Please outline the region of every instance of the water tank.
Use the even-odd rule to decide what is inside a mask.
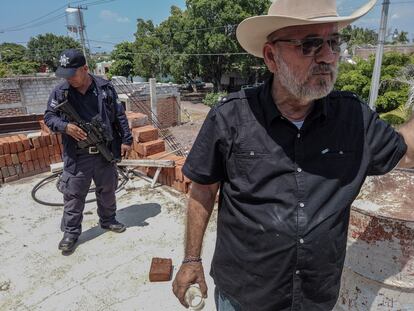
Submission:
[[[78,32],[81,26],[81,18],[82,18],[80,14],[82,14],[82,13],[79,9],[75,8],[68,8],[65,10],[66,16],[66,23],[68,31],[75,33],[79,33]]]
[[[396,170],[384,176],[368,177],[358,197],[354,202],[352,206],[348,237],[347,253],[342,278],[341,291],[335,311],[414,311],[414,175],[411,171]]]

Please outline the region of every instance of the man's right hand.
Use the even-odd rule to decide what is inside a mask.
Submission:
[[[81,141],[86,139],[87,138],[87,134],[79,127],[76,125],[72,123],[68,123],[65,129],[66,134],[70,135],[72,137],[77,141]]]
[[[182,264],[174,280],[173,285],[173,292],[179,300],[181,304],[187,308],[189,307],[184,298],[186,291],[190,285],[198,283],[202,294],[204,298],[207,298],[207,286],[205,280],[204,272],[203,267],[201,262],[197,263],[188,263]]]

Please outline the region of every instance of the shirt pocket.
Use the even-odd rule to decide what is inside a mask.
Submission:
[[[272,154],[261,151],[251,150],[241,150],[234,152],[234,162],[233,181],[235,185],[242,189],[253,187],[258,183],[258,179],[263,177],[269,169],[269,164],[268,162]]]
[[[326,178],[333,179],[338,179],[343,182],[347,182],[355,177],[355,175],[357,172],[357,162],[355,158],[355,152],[352,150],[330,150],[327,152],[322,152],[320,156],[319,166],[320,174]]]

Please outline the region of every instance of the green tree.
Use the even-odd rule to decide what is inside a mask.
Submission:
[[[127,42],[123,42],[115,46],[115,48],[111,54],[111,57],[114,62],[112,64],[109,71],[110,76],[116,75],[120,76],[129,77],[133,75],[134,58],[133,47],[133,43]]]
[[[161,59],[160,55],[160,51],[162,43],[160,39],[157,35],[156,28],[151,20],[146,21],[142,19],[137,19],[137,31],[135,34],[136,41],[135,39],[133,50],[134,54],[134,71],[136,74],[148,79],[149,78],[158,76],[160,77],[162,69],[160,61]]]
[[[43,35],[39,35],[30,39],[27,45],[28,52],[27,53],[29,60],[45,65],[53,71],[57,70],[59,58],[58,60],[59,55],[62,51],[66,49],[73,48],[81,49],[81,44],[69,37],[65,36],[58,36],[51,33],[48,33]]]
[[[414,57],[400,53],[394,52],[390,52],[384,54],[381,70],[381,78],[378,98],[376,104],[376,109],[386,121],[394,124],[398,124],[407,119],[408,114],[406,112],[405,106],[409,96],[414,97],[409,87],[410,83],[406,83],[410,80],[410,64],[414,64]],[[340,65],[338,78],[335,85],[336,89],[354,92],[360,96],[364,101],[368,101],[372,74],[375,58],[373,55],[367,60],[357,59],[356,64],[342,63]],[[404,76],[406,77],[403,82],[400,78]],[[400,72],[405,68],[404,75]]]
[[[257,68],[264,64],[261,60],[240,52],[244,52],[237,42],[235,32],[237,24],[247,17],[265,13],[270,4],[270,0],[238,0],[230,2],[225,0],[186,0],[186,10],[182,10],[175,6],[171,7],[171,13],[169,18],[156,28],[151,21],[138,20],[135,45],[134,72],[145,77],[172,75],[177,82],[181,82],[198,77],[213,82],[216,91],[221,88],[220,81],[223,73],[236,72],[247,77],[256,75]]]
[[[26,49],[23,45],[18,44],[14,43],[3,43],[1,44],[0,45],[0,62],[9,63],[17,61],[22,61],[25,59]]]

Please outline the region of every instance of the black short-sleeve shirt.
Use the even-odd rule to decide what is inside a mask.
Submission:
[[[217,240],[211,271],[217,288],[240,303],[243,309],[252,311],[331,310],[336,303],[345,254],[350,207],[367,175],[383,174],[393,169],[405,153],[407,148],[402,137],[372,111],[353,94],[346,92],[333,92],[325,98],[316,101],[300,130],[281,115],[271,97],[271,80],[262,86],[230,95],[210,110],[183,168],[184,175],[201,185],[221,182],[217,226]]]

